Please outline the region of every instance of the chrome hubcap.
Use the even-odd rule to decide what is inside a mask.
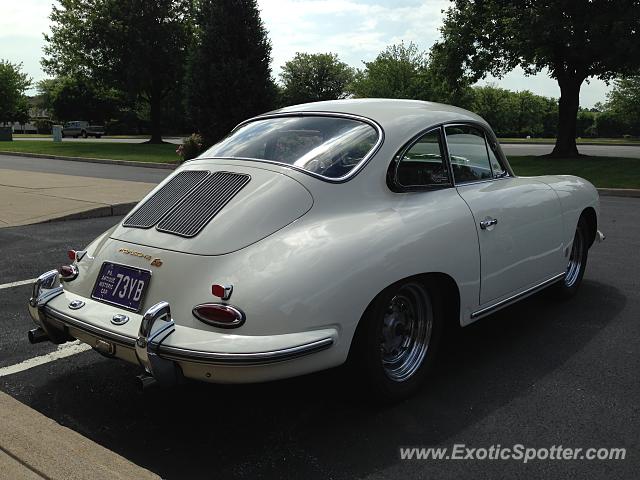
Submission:
[[[567,266],[564,282],[567,287],[572,287],[577,282],[582,267],[583,255],[585,246],[583,234],[581,229],[577,229],[574,239],[568,265]]]
[[[381,355],[383,367],[386,375],[392,380],[399,382],[409,379],[420,367],[426,354],[430,342],[433,324],[433,314],[429,295],[421,285],[413,283],[403,286],[393,297],[388,304],[384,315],[381,336]]]

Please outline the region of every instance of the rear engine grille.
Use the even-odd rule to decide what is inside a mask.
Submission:
[[[208,177],[166,216],[160,222],[156,228],[160,231],[186,237],[195,237],[250,180],[249,175],[226,172],[215,172]]]
[[[210,172],[205,170],[190,170],[180,172],[159,190],[124,221],[123,227],[151,228],[163,217],[182,199],[208,177]]]

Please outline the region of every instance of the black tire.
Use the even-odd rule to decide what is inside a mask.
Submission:
[[[433,366],[442,333],[444,320],[441,299],[436,285],[429,282],[423,282],[416,279],[407,279],[390,286],[377,296],[365,312],[356,331],[350,353],[350,362],[353,375],[364,384],[365,389],[378,401],[393,402],[406,398],[418,389]]]
[[[95,135],[96,140],[97,139],[100,139],[101,137],[101,135]]]
[[[88,138],[88,135],[86,131],[82,131],[82,136],[84,139]]]
[[[568,258],[568,263],[565,278],[554,285],[552,290],[555,296],[562,300],[568,299],[575,295],[582,281],[586,268],[588,256],[588,250],[590,245],[588,224],[584,216],[581,216],[578,223],[574,237],[571,251]]]

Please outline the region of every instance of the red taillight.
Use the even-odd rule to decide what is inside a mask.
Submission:
[[[75,279],[78,275],[78,269],[73,265],[65,265],[58,268],[60,275],[60,279],[64,281],[71,281]]]
[[[194,316],[205,323],[222,328],[236,328],[242,325],[245,320],[245,314],[233,306],[213,303],[206,303],[195,306],[192,311]]]
[[[72,261],[75,261],[76,259],[76,251],[74,250],[68,250],[67,254],[69,259]]]

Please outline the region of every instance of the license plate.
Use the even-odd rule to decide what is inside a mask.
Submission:
[[[94,287],[92,294],[92,298],[107,303],[119,306],[128,310],[139,312],[141,307],[142,301],[151,277],[150,271],[108,262],[104,262],[102,266]]]

